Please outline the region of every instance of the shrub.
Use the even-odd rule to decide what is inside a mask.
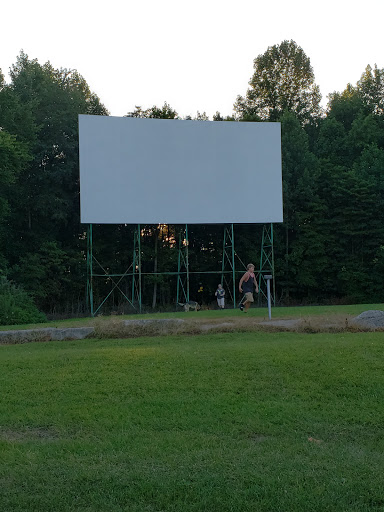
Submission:
[[[0,325],[8,325],[45,322],[47,320],[44,314],[38,310],[30,296],[22,289],[9,281],[4,277],[0,277]]]

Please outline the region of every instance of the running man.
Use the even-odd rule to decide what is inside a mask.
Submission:
[[[250,306],[254,301],[253,291],[255,286],[256,293],[260,292],[259,291],[258,284],[256,280],[256,277],[254,273],[255,268],[253,264],[251,263],[247,265],[247,271],[240,280],[239,285],[239,289],[240,293],[244,293],[245,297],[240,304],[240,310],[246,312],[247,312]]]

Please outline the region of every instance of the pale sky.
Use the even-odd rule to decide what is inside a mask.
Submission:
[[[31,59],[35,58],[42,64],[49,60],[54,67],[77,69],[113,116],[123,116],[137,105],[146,108],[163,105],[165,101],[183,117],[205,111],[211,117],[218,110],[223,115],[231,115],[237,95],[244,95],[253,72],[253,60],[270,46],[292,39],[301,47],[310,59],[325,105],[329,92],[344,90],[348,82],[355,84],[368,64],[384,69],[384,47],[382,35],[384,0],[366,0],[362,2],[339,0],[324,0],[318,3],[301,0],[252,1],[248,0],[125,0],[69,0],[62,2],[47,0],[20,0],[2,5],[0,28],[1,39],[0,66],[8,81],[7,73],[22,48]]]

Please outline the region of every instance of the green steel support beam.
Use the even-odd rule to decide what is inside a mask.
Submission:
[[[138,252],[139,256],[138,263],[138,273],[139,287],[138,285],[139,291],[139,310],[141,314],[142,308],[142,285],[141,264],[141,231],[140,224],[138,224]]]
[[[272,275],[272,280],[271,299],[272,305],[275,305],[275,283],[274,260],[273,231],[273,224],[271,223],[263,226],[260,260],[259,275],[259,293],[258,302],[260,306],[262,301],[267,301],[267,284],[264,276],[269,274]]]
[[[141,231],[140,224],[138,224],[134,236],[133,264],[132,287],[132,304],[137,301],[140,314],[142,310],[142,283],[141,260]]]
[[[180,301],[187,302],[190,300],[189,271],[189,259],[188,248],[189,244],[188,235],[188,226],[187,223],[184,228],[180,230],[179,235],[178,260],[177,283],[177,291],[176,306]],[[182,277],[185,276],[185,279]]]
[[[224,226],[223,247],[222,264],[221,279],[222,283],[228,290],[230,297],[233,302],[233,308],[236,309],[236,281],[235,258],[234,235],[234,225],[233,224]],[[228,273],[232,276],[227,280],[225,274]],[[229,271],[225,269],[229,266]]]
[[[186,249],[185,254],[186,252],[185,258],[186,256],[185,262],[187,277],[187,303],[190,299],[190,291],[189,272],[189,245],[188,230],[188,226],[187,223],[185,227],[186,245]]]
[[[235,260],[234,231],[234,226],[235,225],[231,224],[232,242],[232,270],[233,290],[233,307],[235,310],[236,306],[236,287],[235,264]]]
[[[87,243],[87,288],[86,297],[87,307],[92,317],[94,316],[93,305],[94,307],[93,300],[93,241],[92,224],[88,224]]]
[[[181,259],[181,252],[180,248],[181,240],[181,231],[179,234],[179,240],[178,259],[177,279],[177,288],[176,307],[179,302],[180,292],[180,279]]]

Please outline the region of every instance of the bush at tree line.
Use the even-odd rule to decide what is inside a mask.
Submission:
[[[13,284],[4,277],[0,278],[0,325],[10,325],[45,322],[47,320],[45,315],[38,310],[30,296],[21,288]]]

